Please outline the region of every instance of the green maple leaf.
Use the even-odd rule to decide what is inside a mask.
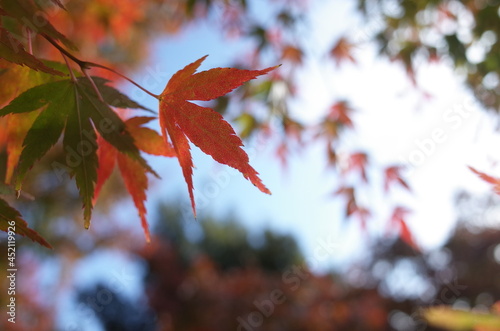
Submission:
[[[74,81],[70,79],[39,85],[28,90],[21,94],[8,105],[0,110],[0,116],[29,112],[43,108],[30,129],[27,133],[23,143],[24,148],[21,154],[16,172],[16,189],[20,189],[23,180],[29,169],[55,145],[63,133],[63,145],[66,167],[74,177],[83,203],[85,227],[89,228],[90,224],[95,184],[97,179],[98,158],[96,152],[98,147],[96,131],[101,136],[118,150],[136,160],[149,171],[155,173],[141,156],[131,135],[126,131],[124,123],[109,105],[117,105],[121,107],[144,108],[110,86],[105,85],[107,81],[97,77],[93,78],[101,96],[97,94],[90,80],[85,77],[79,77]]]
[[[94,76],[92,78],[94,82],[97,86],[105,102],[112,106],[120,108],[127,108],[140,109],[145,110],[149,112],[154,113],[152,110],[143,106],[132,100],[127,96],[110,86],[106,85],[109,81],[103,78]],[[84,83],[89,84],[88,80]],[[94,91],[91,92],[94,93]]]

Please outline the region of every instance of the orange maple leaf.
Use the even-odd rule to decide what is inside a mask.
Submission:
[[[421,250],[415,239],[412,233],[405,220],[407,215],[412,211],[404,207],[398,206],[395,207],[391,216],[390,225],[394,226],[399,228],[399,237],[407,244],[411,247],[419,251]]]
[[[139,162],[124,154],[119,152],[115,147],[101,137],[97,141],[99,146],[98,153],[99,164],[97,180],[95,187],[94,200],[96,200],[101,190],[102,186],[110,176],[114,168],[115,164],[117,164],[126,187],[132,198],[135,206],[138,211],[147,242],[150,242],[150,233],[146,218],[147,211],[145,206],[146,194],[148,187],[148,180],[145,168]],[[156,118],[152,117],[134,117],[125,121],[126,128],[134,139],[135,143],[140,150],[149,154],[167,156],[175,156],[175,153],[165,145],[162,138],[155,130],[141,126]]]
[[[193,164],[190,151],[189,141],[195,145],[218,162],[233,167],[242,173],[245,178],[249,180],[264,193],[270,194],[270,192],[262,182],[256,170],[250,166],[248,156],[242,148],[243,144],[230,125],[223,118],[220,114],[209,108],[203,107],[190,102],[191,100],[208,101],[227,94],[247,81],[267,73],[277,67],[272,67],[262,70],[243,70],[232,68],[216,68],[196,73],[195,72],[207,56],[204,56],[174,74],[159,97],[160,103],[160,109],[159,118],[163,136],[168,146],[172,145],[181,166],[185,180],[187,184],[193,211],[196,217],[193,189],[192,174]]]
[[[287,45],[283,47],[282,52],[281,58],[284,60],[287,60],[293,63],[298,65],[302,64],[303,60],[303,51],[299,48],[295,47],[291,45]]]

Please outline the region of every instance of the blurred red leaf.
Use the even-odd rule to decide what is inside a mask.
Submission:
[[[421,250],[417,244],[411,231],[408,227],[406,221],[405,222],[406,217],[411,211],[404,207],[398,206],[394,208],[390,221],[390,227],[399,227],[399,235],[401,239],[411,247],[417,250]]]
[[[355,171],[359,171],[360,174],[363,180],[363,181],[368,182],[368,180],[366,172],[366,168],[368,161],[368,156],[366,153],[362,152],[356,152],[358,153],[354,153],[349,156],[348,165],[346,171],[347,172]]]
[[[491,176],[479,171],[472,167],[468,166],[469,169],[476,174],[483,180],[493,185],[493,189],[495,193],[500,195],[500,178]]]
[[[298,65],[302,64],[303,53],[301,49],[298,48],[290,45],[287,45],[283,47],[281,56],[282,60],[287,60],[293,63]]]
[[[344,125],[349,127],[353,127],[353,123],[350,117],[350,114],[353,110],[348,103],[349,102],[342,100],[344,101],[339,101],[335,103],[331,106],[327,117],[332,120],[337,121]]]
[[[349,61],[353,63],[356,63],[356,61],[352,54],[353,49],[354,45],[348,41],[347,40],[346,38],[342,37],[337,42],[331,49],[329,53],[329,54],[335,61],[337,65],[341,64],[342,62]]]
[[[287,138],[290,138],[295,140],[299,143],[303,142],[302,141],[302,133],[304,129],[304,126],[299,122],[295,120],[294,120],[288,116],[284,116],[282,122],[283,128],[287,136]]]
[[[355,191],[353,187],[347,187],[343,186],[338,189],[338,190],[334,192],[334,195],[341,195],[345,197],[346,199],[345,217],[348,217],[354,213],[358,210],[358,208],[355,197]]]
[[[288,158],[289,150],[287,145],[286,142],[281,142],[276,149],[276,155],[278,158],[281,164],[282,168],[286,170],[288,167]]]
[[[366,230],[366,226],[368,218],[371,217],[371,213],[370,210],[364,207],[357,206],[357,207],[354,213],[357,216],[361,223],[361,228],[364,230]]]
[[[337,164],[338,158],[337,154],[335,150],[332,146],[331,143],[328,142],[326,148],[327,146],[327,162],[328,166],[333,166]]]
[[[401,174],[402,167],[400,166],[388,166],[384,171],[384,188],[385,192],[388,192],[390,187],[394,184],[398,183],[404,187],[409,191],[411,191],[410,187],[404,179],[402,179]]]

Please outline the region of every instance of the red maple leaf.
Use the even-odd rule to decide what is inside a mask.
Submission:
[[[364,182],[368,182],[368,180],[366,172],[366,168],[368,161],[368,156],[366,153],[362,152],[358,152],[354,153],[349,156],[347,169],[344,172],[359,171],[360,174]]]
[[[353,127],[353,123],[351,118],[350,115],[353,110],[349,104],[348,102],[343,100],[344,101],[339,101],[335,103],[330,107],[327,118],[331,120],[337,121],[344,125],[348,127]]]
[[[289,150],[288,146],[285,141],[281,143],[280,143],[276,149],[276,151],[275,153],[279,160],[283,169],[286,170],[288,169],[288,158]]]
[[[500,178],[491,176],[479,171],[472,167],[468,166],[469,169],[476,174],[483,180],[489,183],[494,185],[493,188],[493,189],[495,193],[500,195]]]
[[[353,63],[357,63],[352,53],[354,46],[353,44],[349,42],[346,38],[342,37],[337,42],[331,49],[329,53],[331,57],[335,60],[337,65],[338,65],[345,61],[349,61]]]
[[[366,232],[367,230],[367,222],[368,220],[371,216],[371,211],[365,207],[357,206],[357,207],[354,213],[358,218],[360,222],[362,231]]]
[[[249,180],[264,193],[270,194],[270,192],[261,181],[256,170],[250,166],[248,156],[242,148],[242,141],[235,133],[232,127],[223,118],[220,114],[209,108],[203,107],[190,102],[191,100],[208,101],[227,94],[247,81],[267,73],[277,67],[272,67],[262,70],[243,70],[232,68],[216,68],[196,73],[195,72],[206,57],[206,55],[174,74],[159,97],[160,103],[160,124],[163,136],[168,146],[172,144],[181,166],[188,189],[194,214],[196,215],[193,190],[192,173],[193,164],[190,151],[189,141],[195,145],[218,162],[233,167],[242,173],[245,178]]]
[[[345,217],[348,217],[357,211],[358,209],[355,196],[355,191],[353,187],[350,187],[342,186],[332,194],[337,195],[341,195],[345,197],[346,199]]]
[[[399,206],[394,208],[390,221],[391,227],[395,227],[399,228],[399,235],[401,239],[411,247],[417,250],[421,250],[420,249],[414,238],[414,237],[405,220],[406,216],[412,211],[404,207]]]
[[[354,187],[341,186],[338,190],[333,193],[335,195],[341,195],[346,198],[345,213],[345,217],[347,218],[351,216],[356,216],[360,223],[362,231],[366,231],[366,227],[367,221],[371,216],[371,212],[369,209],[358,204],[356,200]]]
[[[404,187],[408,190],[411,191],[411,190],[408,184],[402,177],[400,173],[403,167],[399,166],[388,166],[384,171],[384,189],[387,193],[390,187],[390,186],[394,184],[394,183],[398,183]]]
[[[94,200],[96,200],[101,190],[102,186],[110,176],[114,168],[115,164],[117,164],[126,187],[132,198],[141,219],[141,223],[145,234],[146,240],[150,242],[150,236],[149,229],[146,218],[147,211],[144,203],[146,199],[146,191],[148,187],[148,180],[145,168],[139,162],[128,156],[120,152],[113,146],[101,137],[99,137],[98,142],[99,146],[98,153],[99,164],[97,181],[95,187]],[[156,118],[152,117],[134,117],[125,121],[127,130],[134,139],[135,143],[140,150],[149,154],[167,156],[175,156],[175,153],[165,145],[163,139],[155,130],[141,126]]]

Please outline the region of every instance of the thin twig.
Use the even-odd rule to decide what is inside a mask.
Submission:
[[[65,49],[58,44],[54,39],[49,36],[45,34],[41,34],[44,38],[56,48],[63,54],[65,55],[74,62],[78,64],[82,70],[87,68],[86,66],[86,62],[81,60],[77,58]]]

